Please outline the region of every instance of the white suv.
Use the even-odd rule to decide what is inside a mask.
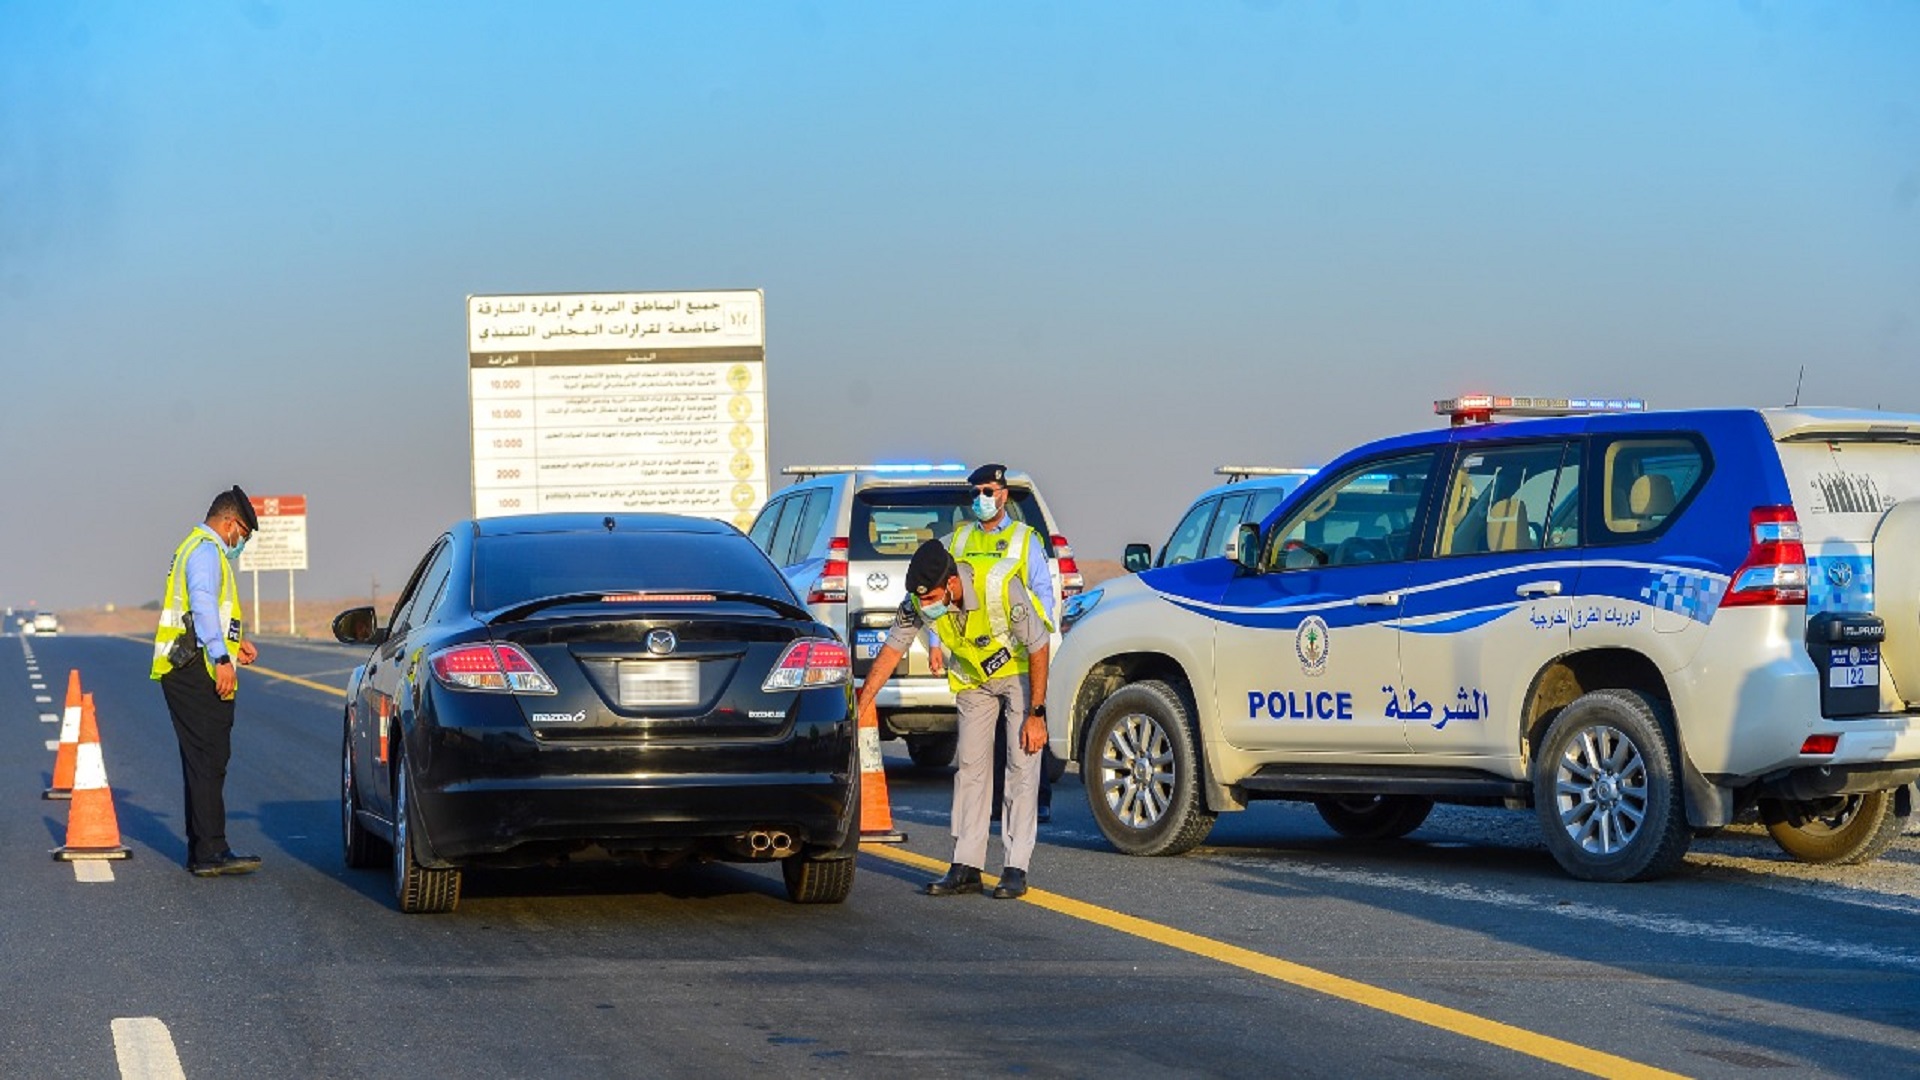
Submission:
[[[1575,877],[1611,881],[1657,877],[1679,865],[1693,836],[1755,809],[1786,852],[1810,862],[1866,862],[1900,834],[1920,772],[1920,416],[1799,408],[1574,416],[1429,431],[1365,445],[1336,460],[1282,506],[1271,528],[1243,524],[1237,557],[1206,559],[1114,580],[1070,603],[1047,697],[1054,752],[1079,761],[1095,819],[1114,846],[1132,854],[1176,854],[1202,841],[1217,814],[1263,798],[1312,800],[1333,829],[1351,837],[1399,837],[1417,828],[1437,801],[1533,809],[1554,857]]]
[[[1226,476],[1228,480],[1197,497],[1175,527],[1169,539],[1156,558],[1151,547],[1143,543],[1127,543],[1123,553],[1123,567],[1132,574],[1155,566],[1170,565],[1223,555],[1231,556],[1239,523],[1261,521],[1316,471],[1311,469],[1228,465],[1217,468],[1215,474]]]
[[[750,527],[749,536],[766,552],[818,620],[831,626],[853,645],[855,680],[863,680],[905,598],[904,576],[913,551],[927,539],[945,539],[958,524],[972,520],[968,506],[973,494],[965,465],[795,466],[782,471],[799,479],[770,499]],[[876,701],[883,738],[904,737],[914,763],[935,768],[950,763],[956,747],[956,701],[924,640],[916,642]],[[1008,471],[1008,514],[1037,530],[1047,549],[1055,612],[1062,599],[1080,593],[1083,579],[1068,545],[1031,478],[1024,472]]]

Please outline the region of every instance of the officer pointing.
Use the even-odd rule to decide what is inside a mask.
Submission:
[[[1036,840],[1037,785],[1047,733],[1043,705],[1049,660],[1049,622],[1013,558],[975,552],[958,561],[939,540],[928,540],[915,550],[906,575],[908,599],[901,605],[890,632],[862,686],[856,707],[863,723],[874,720],[874,700],[917,635],[930,629],[941,645],[950,687],[955,691],[958,710],[957,763],[950,830],[955,840],[954,860],[945,876],[924,886],[928,896],[980,893],[990,825],[994,731],[1004,725],[1009,743],[1003,810],[1004,869],[994,898],[1018,898],[1027,891],[1027,871]]]

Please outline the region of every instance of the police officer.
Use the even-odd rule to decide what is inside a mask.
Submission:
[[[244,637],[234,563],[259,524],[249,498],[236,486],[214,498],[205,518],[175,549],[166,581],[150,676],[160,682],[179,744],[184,783],[189,872],[202,877],[250,873],[261,865],[258,856],[234,854],[225,835],[224,782],[230,755],[238,665],[252,664],[258,652]]]
[[[945,876],[924,886],[928,896],[980,893],[990,825],[994,731],[1004,725],[1010,741],[1003,808],[1004,868],[994,898],[1018,898],[1027,891],[1027,869],[1036,841],[1036,790],[1047,733],[1043,704],[1048,670],[1050,625],[1026,581],[1015,573],[1014,559],[973,555],[958,561],[939,540],[928,540],[917,549],[906,572],[907,600],[901,605],[888,638],[875,659],[862,686],[856,707],[863,723],[873,720],[874,700],[917,635],[929,628],[939,640],[958,710],[957,766],[949,829],[955,840],[954,860]]]

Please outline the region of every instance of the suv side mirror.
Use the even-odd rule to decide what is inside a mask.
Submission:
[[[386,640],[387,632],[378,627],[376,610],[371,605],[348,610],[337,615],[332,624],[332,630],[336,640],[344,644],[377,645]]]
[[[1129,573],[1138,573],[1150,568],[1152,564],[1152,550],[1149,544],[1142,543],[1130,543],[1125,546],[1123,553],[1123,567]]]
[[[1261,541],[1259,525],[1254,523],[1241,523],[1236,528],[1233,540],[1234,549],[1232,555],[1234,562],[1240,569],[1251,572],[1259,570],[1259,564]]]

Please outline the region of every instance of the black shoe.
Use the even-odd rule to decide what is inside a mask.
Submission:
[[[1040,805],[1037,810],[1037,824],[1048,824],[1051,820],[1051,810],[1050,805]]]
[[[942,878],[926,884],[923,889],[924,894],[932,896],[944,896],[964,894],[977,894],[983,891],[980,869],[955,863],[951,865],[946,875]]]
[[[229,849],[211,860],[190,862],[188,868],[194,876],[207,877],[253,873],[261,866],[261,860],[258,856],[237,854]]]
[[[999,884],[992,890],[991,897],[997,899],[1006,899],[1019,898],[1027,892],[1026,871],[1018,868],[1008,868],[1003,871]]]

